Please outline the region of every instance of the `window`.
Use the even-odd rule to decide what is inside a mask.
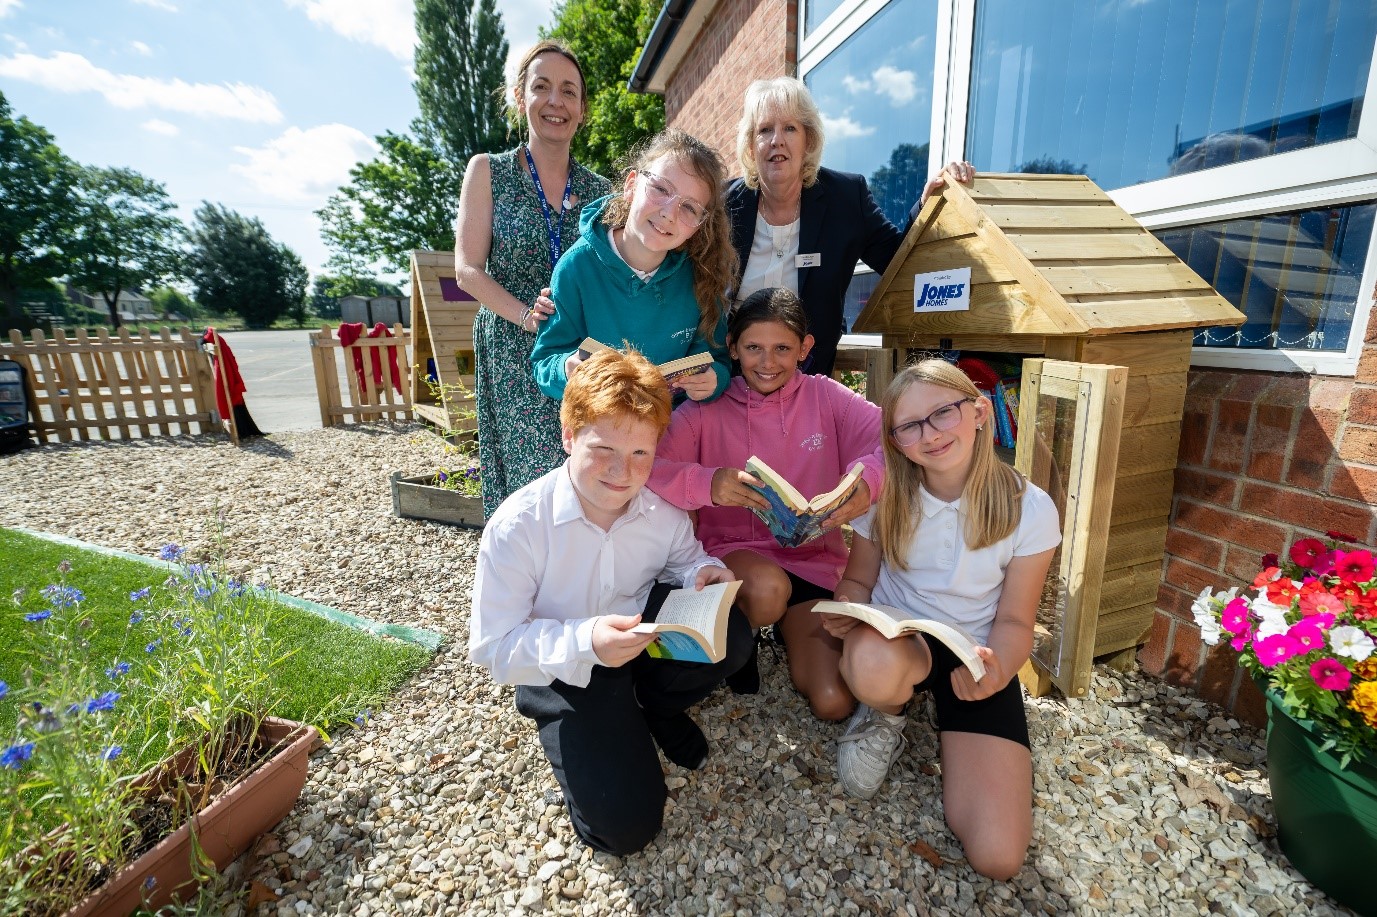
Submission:
[[[803,5],[804,13],[804,28],[802,33],[806,36],[812,34],[817,27],[830,15],[843,5],[843,0],[805,0]]]
[[[1343,352],[1348,347],[1377,204],[1368,202],[1159,230],[1155,233],[1170,249],[1248,317],[1243,326],[1198,330],[1194,342],[1196,346],[1301,350]]]
[[[926,180],[928,168],[928,137],[931,120],[935,29],[937,0],[893,0],[803,77],[823,115],[826,137],[823,164],[831,168],[865,175],[877,202],[891,221],[903,225]]]
[[[1103,188],[1112,189],[1356,137],[1377,28],[1377,5],[1365,0],[1160,0],[1150,3],[1091,0],[981,0],[976,4],[965,156],[989,171],[1085,172]]]

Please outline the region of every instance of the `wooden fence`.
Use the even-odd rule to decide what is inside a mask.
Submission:
[[[410,334],[399,324],[394,324],[392,337],[362,338],[344,347],[331,328],[327,326],[309,337],[322,423],[327,426],[382,420],[408,421],[412,420]],[[395,386],[392,376],[392,360],[394,356],[397,375]],[[341,386],[341,374],[346,382]]]
[[[162,329],[157,334],[146,328],[134,335],[123,327],[113,336],[103,328],[93,337],[80,328],[71,339],[59,328],[49,340],[41,330],[33,330],[28,341],[16,330],[11,330],[8,344],[0,340],[0,357],[15,360],[25,367],[31,391],[31,409],[36,437],[41,442],[64,442],[217,432],[223,430],[217,411],[210,356],[203,351],[199,336],[187,329]]]

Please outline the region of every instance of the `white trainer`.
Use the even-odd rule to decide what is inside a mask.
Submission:
[[[838,738],[838,774],[845,791],[852,796],[868,799],[875,795],[884,781],[892,765],[907,744],[903,732],[906,719],[902,714],[890,715],[861,704],[849,722],[845,734]]]

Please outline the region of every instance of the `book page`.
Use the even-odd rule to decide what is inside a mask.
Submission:
[[[694,354],[660,364],[656,367],[669,382],[680,376],[694,374],[700,372],[713,361],[712,354],[704,352],[699,354]]]
[[[859,464],[855,464],[851,468],[834,489],[813,498],[810,502],[809,507],[813,512],[822,513],[829,512],[848,500],[857,489],[863,467]]]
[[[806,512],[809,500],[789,482],[780,475],[758,456],[752,455],[746,462],[745,470],[758,478],[769,488],[775,491],[786,505],[796,514]]]
[[[813,608],[815,613],[846,615],[868,623],[890,639],[906,633],[923,633],[931,635],[947,646],[969,669],[976,680],[983,678],[985,671],[984,661],[974,652],[977,645],[971,636],[959,628],[943,622],[917,618],[901,610],[885,605],[830,601],[821,601]]]
[[[729,606],[740,586],[740,580],[731,582],[710,584],[700,591],[690,587],[671,591],[661,606],[654,622],[647,622],[637,625],[632,631],[639,633],[654,633],[663,630],[665,626],[674,626],[692,631],[702,636],[704,643],[716,646],[719,621],[725,621],[725,615],[718,612]]]

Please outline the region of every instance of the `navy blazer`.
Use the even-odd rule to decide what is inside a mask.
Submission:
[[[874,200],[863,176],[821,168],[816,182],[802,191],[799,254],[820,254],[819,266],[798,268],[799,289],[815,344],[804,371],[825,375],[832,373],[838,341],[843,331],[845,294],[858,260],[880,273],[888,267],[902,239],[902,233],[886,218]],[[727,209],[732,228],[732,241],[741,263],[736,282],[738,289],[750,254],[759,207],[759,192],[747,187],[743,179],[735,179],[727,189]]]

